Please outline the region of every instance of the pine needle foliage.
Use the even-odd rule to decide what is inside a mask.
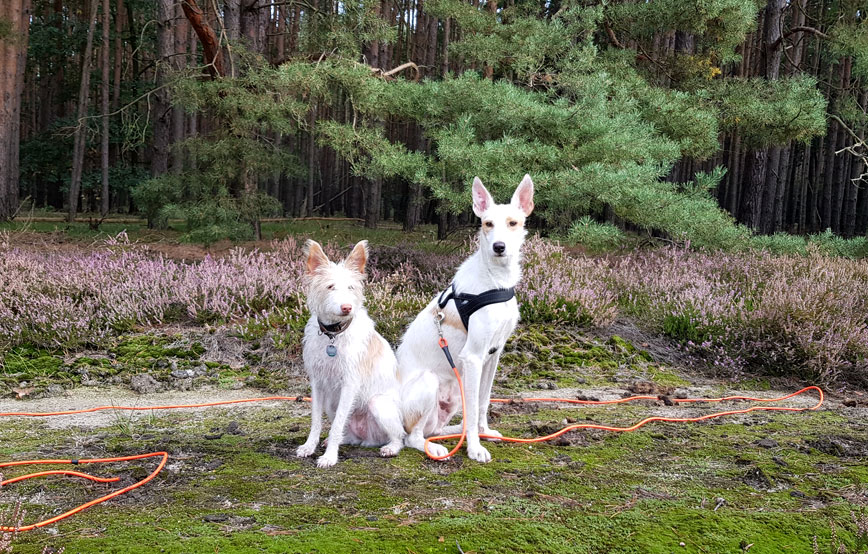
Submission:
[[[458,0],[429,0],[424,4],[428,15],[450,20],[461,29],[461,38],[449,44],[447,54],[463,68],[420,80],[398,77],[382,78],[360,55],[372,41],[396,47],[395,27],[376,14],[376,2],[342,3],[336,14],[317,12],[305,20],[299,53],[275,68],[250,58],[241,78],[212,80],[182,79],[175,94],[186,109],[211,113],[224,124],[208,137],[183,144],[196,161],[196,170],[151,181],[138,192],[139,202],[156,215],[168,205],[192,208],[208,198],[240,198],[239,181],[279,173],[304,174],[297,153],[272,137],[312,131],[319,146],[333,149],[361,178],[393,180],[422,187],[444,210],[458,214],[469,207],[469,182],[478,174],[498,200],[505,200],[523,174],[531,173],[537,186],[537,214],[546,225],[566,234],[581,217],[611,213],[632,227],[705,246],[730,247],[747,244],[751,233],[722,211],[710,193],[724,174],[722,169],[699,175],[693,183],[674,183],[664,180],[675,162],[684,157],[705,161],[720,149],[719,134],[736,129],[747,143],[759,146],[805,141],[824,132],[826,103],[814,80],[801,77],[783,78],[774,82],[721,77],[720,65],[739,59],[735,48],[756,25],[757,5],[754,0],[663,1],[590,5],[574,1],[562,1],[555,13],[535,2],[518,0],[493,13]],[[695,51],[670,62],[671,73],[664,83],[634,51],[618,47],[618,40],[643,40],[662,28],[691,33],[697,40]],[[427,148],[389,138],[387,123],[417,125]],[[319,107],[320,117],[309,130],[306,116]],[[266,203],[244,201],[255,210],[270,208]],[[854,40],[840,42],[842,49],[856,49]]]

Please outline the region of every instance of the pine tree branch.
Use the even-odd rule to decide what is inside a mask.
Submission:
[[[196,3],[196,0],[183,0],[181,6],[184,14],[189,21],[200,40],[203,47],[204,60],[213,79],[224,75],[223,57],[217,36],[210,24],[203,17],[203,12]]]
[[[627,49],[618,39],[614,31],[608,23],[604,23],[604,27],[607,34],[612,44],[616,47],[620,49]]]
[[[828,39],[829,35],[815,28],[807,26],[798,26],[790,29],[771,45],[769,46],[773,49],[778,48],[782,42],[795,33],[802,32],[809,33],[824,39]]]
[[[383,69],[370,67],[370,70],[374,73],[378,73],[382,78],[390,77],[395,74],[399,73],[405,69],[412,68],[415,72],[414,81],[418,81],[420,76],[420,72],[419,68],[415,63],[411,62],[407,62],[405,63],[385,72]]]

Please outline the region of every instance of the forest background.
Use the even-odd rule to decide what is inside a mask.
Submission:
[[[35,210],[62,212],[71,220],[81,211],[100,214],[92,223],[111,213],[142,214],[153,228],[180,219],[194,242],[258,237],[263,216],[341,216],[362,219],[368,228],[392,219],[409,231],[422,223],[437,223],[440,238],[469,221],[468,184],[475,174],[501,197],[529,172],[539,189],[534,225],[548,235],[605,246],[620,245],[628,235],[725,248],[760,246],[780,252],[805,251],[805,236],[836,253],[861,256],[868,222],[865,143],[868,61],[866,2],[825,0],[722,0],[633,2],[400,0],[349,3],[317,0],[2,0],[0,12],[0,220]]]

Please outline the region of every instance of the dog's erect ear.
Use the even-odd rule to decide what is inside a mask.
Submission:
[[[368,241],[366,240],[362,240],[356,244],[344,263],[345,267],[352,269],[360,273],[364,273],[368,257],[368,247],[367,249]]]
[[[481,180],[477,177],[475,177],[472,186],[473,210],[476,215],[481,218],[486,211],[494,204],[493,198],[484,186]]]
[[[534,193],[534,186],[530,176],[526,174],[520,184],[515,191],[511,200],[511,205],[516,208],[520,209],[526,216],[530,215],[534,207],[533,197]]]
[[[312,275],[314,273],[320,268],[329,264],[329,260],[319,243],[309,239],[306,244],[308,256],[306,263],[306,271],[308,275]]]

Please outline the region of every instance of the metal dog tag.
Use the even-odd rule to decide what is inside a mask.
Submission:
[[[326,351],[327,355],[331,357],[335,357],[337,353],[337,349],[334,345],[330,344],[326,347]]]

